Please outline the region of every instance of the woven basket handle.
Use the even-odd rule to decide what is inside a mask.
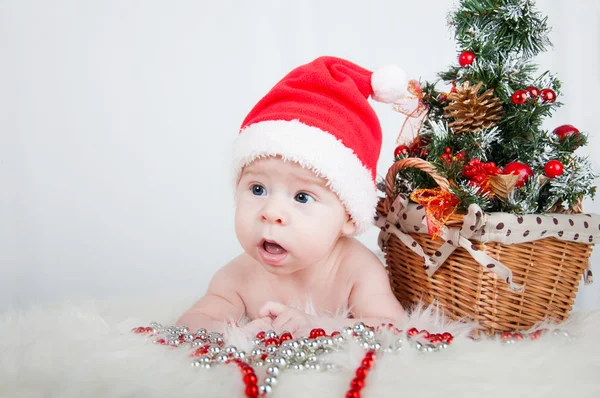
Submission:
[[[409,157],[400,160],[394,163],[389,169],[386,176],[386,197],[384,203],[384,209],[387,214],[389,207],[395,198],[396,192],[396,175],[403,169],[412,167],[420,169],[430,175],[439,186],[439,187],[445,191],[449,191],[449,183],[447,179],[436,172],[434,166],[428,161],[418,158]]]

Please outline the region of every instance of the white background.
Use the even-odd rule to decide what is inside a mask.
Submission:
[[[212,273],[240,252],[233,228],[233,202],[229,182],[230,146],[246,113],[287,71],[320,55],[339,55],[372,70],[392,62],[402,66],[411,77],[429,80],[456,60],[457,50],[444,18],[453,3],[446,0],[400,1],[179,1],[66,1],[3,0],[0,9],[0,310],[81,297],[109,298],[155,294],[203,294]],[[568,122],[591,134],[587,153],[595,156],[600,148],[600,125],[598,113],[600,51],[599,0],[570,2],[546,0],[537,2],[540,10],[549,17],[555,49],[537,58],[541,71],[552,70],[563,80],[563,106],[545,126],[549,129]],[[384,105],[375,104],[385,131],[379,174],[383,175],[392,162],[394,143],[403,118]],[[600,282],[580,289],[578,308],[600,308]],[[375,250],[377,232],[374,227],[360,239]],[[585,211],[599,213],[599,202],[585,201]],[[600,271],[600,254],[597,249],[592,258]]]

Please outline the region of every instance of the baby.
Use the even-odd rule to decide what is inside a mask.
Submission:
[[[361,320],[370,325],[394,322],[403,315],[403,309],[392,293],[387,273],[379,259],[352,236],[364,232],[372,222],[377,200],[375,181],[377,161],[381,146],[381,128],[376,115],[367,100],[369,96],[381,102],[395,102],[405,93],[407,83],[403,71],[395,66],[373,73],[345,60],[332,57],[322,57],[295,69],[282,79],[249,113],[234,144],[233,154],[236,200],[235,231],[244,252],[218,271],[211,280],[207,292],[193,307],[183,314],[177,323],[195,330],[202,327],[214,331],[222,331],[227,321],[237,321],[245,317],[251,319],[243,328],[252,333],[262,330],[288,331],[292,333],[315,326],[316,317],[299,308],[298,304],[309,302],[319,315],[348,309],[352,318],[348,324]]]

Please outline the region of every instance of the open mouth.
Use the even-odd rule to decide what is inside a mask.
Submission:
[[[259,246],[259,252],[263,260],[267,263],[273,265],[278,265],[286,258],[288,253],[286,249],[276,242],[269,240],[263,240]]]

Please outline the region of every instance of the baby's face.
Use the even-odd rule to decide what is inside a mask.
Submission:
[[[317,177],[315,173],[293,162],[285,162],[275,156],[254,161],[244,169],[237,187],[235,226],[237,238],[246,252],[265,267],[270,272],[278,274],[289,274],[327,259],[339,237],[343,234],[353,234],[355,228],[338,196],[327,187],[325,179]]]

